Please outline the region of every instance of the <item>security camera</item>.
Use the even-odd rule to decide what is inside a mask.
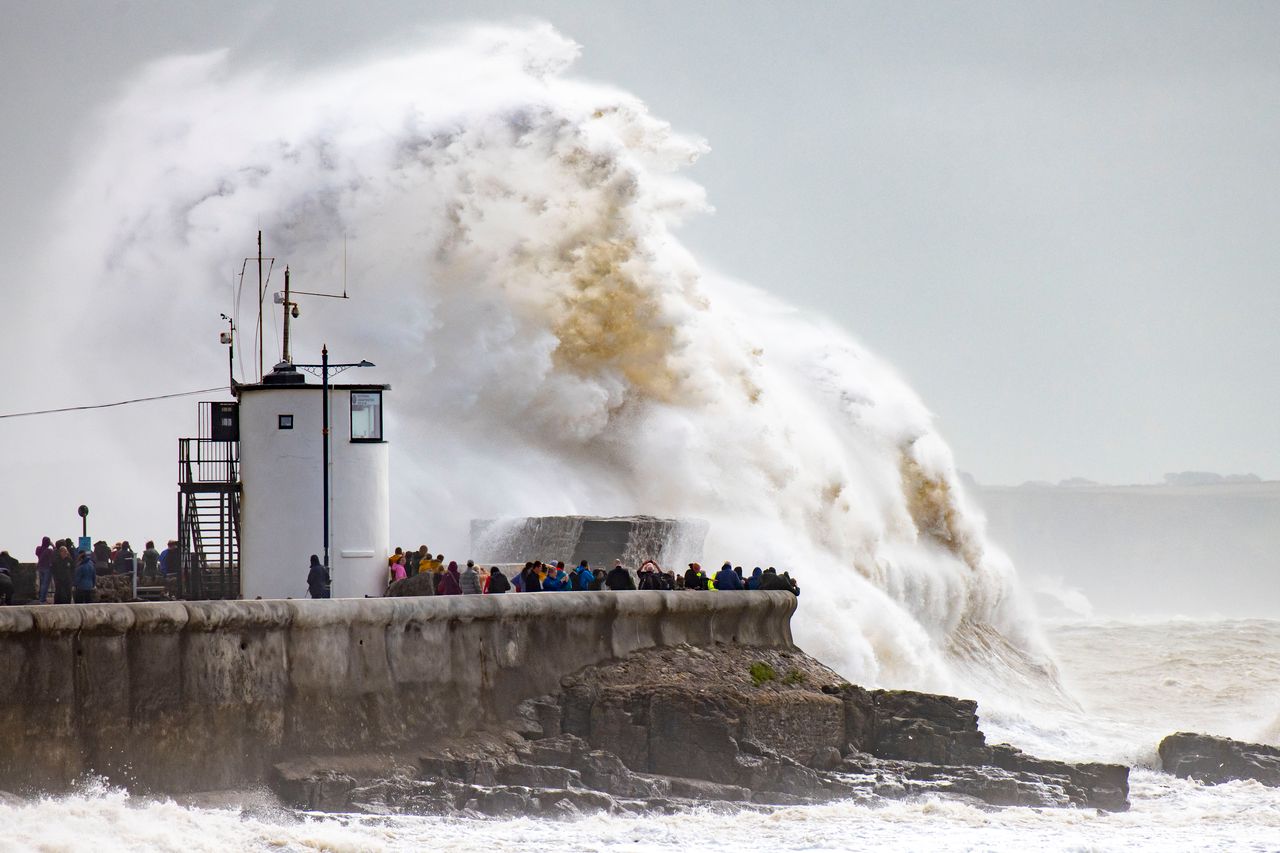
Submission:
[[[294,319],[298,318],[300,313],[298,305],[296,303],[292,305],[291,314]]]

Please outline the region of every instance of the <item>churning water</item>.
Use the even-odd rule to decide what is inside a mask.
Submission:
[[[1015,808],[991,811],[932,798],[875,808],[847,803],[781,809],[763,814],[719,806],[681,815],[644,817],[595,815],[569,820],[302,815],[269,807],[266,796],[246,794],[244,808],[192,808],[165,801],[133,799],[118,791],[92,786],[74,796],[0,804],[0,850],[224,850],[341,851],[438,849],[486,851],[724,851],[728,853],[833,850],[1073,850],[1280,850],[1280,791],[1249,782],[1207,787],[1140,767],[1131,775],[1131,811],[1119,815],[1092,811]],[[1175,730],[1188,729],[1256,737],[1274,727],[1276,686],[1280,671],[1280,622],[1173,622],[1058,624],[1050,633],[1061,656],[1063,674],[1084,707],[1071,718],[1029,717],[997,733],[1029,748],[1051,747],[1056,754],[1078,759],[1135,757],[1150,762],[1158,739]]]

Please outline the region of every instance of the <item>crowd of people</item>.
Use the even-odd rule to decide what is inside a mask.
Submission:
[[[756,567],[747,575],[741,567],[727,562],[713,575],[706,574],[699,563],[690,563],[683,573],[662,569],[655,560],[644,560],[634,573],[617,560],[609,571],[591,567],[586,559],[570,570],[563,561],[530,561],[509,576],[498,566],[483,567],[470,560],[461,568],[456,561],[446,562],[443,554],[434,554],[424,545],[415,551],[397,548],[388,561],[387,587],[413,576],[431,575],[431,583],[417,585],[417,594],[430,595],[499,594],[509,592],[664,590],[783,590],[799,596],[800,588],[787,571],[779,572],[773,567]],[[317,557],[312,555],[308,576],[308,588],[312,598],[329,597],[327,577]]]
[[[35,550],[36,578],[36,604],[54,603],[89,603],[93,601],[100,577],[116,574],[130,574],[136,570],[142,582],[155,581],[177,570],[177,541],[170,541],[164,551],[157,550],[153,541],[147,541],[142,553],[136,553],[127,540],[111,545],[101,539],[88,548],[82,547],[71,537],[54,541],[46,535]],[[7,551],[0,551],[0,606],[12,603],[14,595],[14,574],[21,563]]]
[[[510,592],[661,590],[783,590],[798,596],[801,590],[787,571],[757,567],[749,574],[728,562],[710,576],[695,561],[682,573],[662,569],[655,560],[645,560],[633,573],[618,560],[610,570],[592,567],[586,559],[570,570],[563,561],[529,561],[509,576],[498,566],[483,567],[468,559],[463,567],[424,546],[412,552],[398,547],[388,561],[387,586],[417,575],[431,575],[431,583],[418,585],[417,594],[429,595],[500,594]],[[137,572],[140,583],[157,582],[178,571],[178,543],[170,540],[164,550],[158,550],[152,540],[137,554],[126,539],[112,546],[101,540],[86,549],[70,537],[55,541],[46,536],[36,550],[36,603],[93,603],[100,577]],[[0,606],[14,601],[14,576],[20,562],[7,551],[0,551]],[[312,555],[307,577],[308,594],[313,598],[330,598],[330,579],[317,555]]]

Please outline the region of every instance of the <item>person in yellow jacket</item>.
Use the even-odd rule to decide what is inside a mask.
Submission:
[[[424,564],[428,563],[431,559],[431,555],[428,546],[422,545],[411,557],[407,562],[407,567],[410,577],[428,570]]]

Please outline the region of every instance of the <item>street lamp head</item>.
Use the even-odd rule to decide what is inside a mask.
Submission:
[[[375,367],[376,365],[371,362],[367,360],[363,360],[356,366],[361,367]]]

